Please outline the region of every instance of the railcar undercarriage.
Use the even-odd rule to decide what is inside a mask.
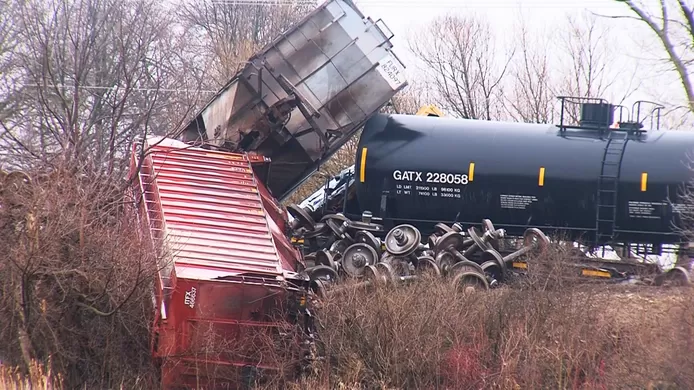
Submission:
[[[599,258],[578,248],[574,244],[550,239],[541,229],[528,228],[522,237],[508,237],[504,229],[496,229],[490,219],[481,220],[481,228],[454,223],[450,226],[443,223],[436,224],[434,233],[426,238],[416,227],[409,224],[401,224],[387,230],[366,213],[361,221],[354,221],[339,213],[324,215],[316,222],[308,211],[296,205],[289,205],[288,210],[293,217],[291,238],[302,247],[307,268],[303,271],[311,280],[312,289],[319,296],[325,296],[338,282],[348,279],[357,279],[366,285],[388,284],[414,280],[429,272],[467,290],[474,289],[486,290],[499,287],[519,276],[527,275],[532,269],[533,260],[544,257],[562,267],[562,273],[584,280],[650,285],[690,285],[690,266],[684,262],[665,272],[659,264],[632,257],[624,257],[617,261]]]

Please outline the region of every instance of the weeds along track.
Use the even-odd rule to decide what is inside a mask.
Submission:
[[[548,283],[546,288],[539,277],[530,276],[487,291],[467,291],[452,283],[442,283],[439,276],[426,275],[400,284],[368,284],[352,279],[347,279],[316,302],[317,344],[320,358],[315,363],[315,375],[307,380],[314,388],[332,388],[339,383],[361,389],[403,388],[484,388],[507,389],[551,388],[566,389],[658,388],[648,386],[662,382],[674,389],[686,389],[694,385],[692,373],[694,368],[690,342],[694,328],[694,291],[685,287],[622,286]]]

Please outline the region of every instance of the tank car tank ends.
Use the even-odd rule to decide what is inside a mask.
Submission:
[[[576,126],[539,124],[528,124],[404,115],[376,115],[365,124],[356,156],[356,190],[359,210],[372,210],[374,215],[393,223],[410,223],[429,233],[437,222],[472,224],[487,217],[510,235],[521,236],[527,228],[539,228],[548,233],[559,231],[569,240],[589,242],[599,245],[611,242],[654,244],[655,248],[667,243],[679,243],[684,240],[672,227],[680,224],[679,212],[690,205],[683,204],[680,196],[683,184],[691,181],[692,173],[687,166],[694,144],[694,132],[659,130],[644,131],[638,121],[620,123],[618,128],[612,127],[613,107],[603,101],[582,103],[582,122]]]

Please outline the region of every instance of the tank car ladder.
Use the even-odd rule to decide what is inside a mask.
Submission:
[[[608,137],[608,141],[605,148],[601,165],[601,171],[598,184],[596,215],[596,245],[605,239],[610,240],[614,238],[614,231],[616,223],[617,213],[617,193],[623,156],[628,139],[629,132],[624,131],[617,131],[611,130]]]

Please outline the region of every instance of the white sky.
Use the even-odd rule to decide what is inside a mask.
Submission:
[[[395,35],[393,39],[394,50],[407,67],[408,78],[417,77],[417,61],[408,50],[407,35],[422,29],[437,16],[454,13],[465,15],[476,14],[490,22],[494,35],[506,45],[513,42],[513,26],[521,14],[531,28],[546,31],[553,34],[562,28],[568,13],[577,15],[587,10],[600,15],[633,15],[626,5],[613,0],[420,0],[355,0],[360,10],[366,15],[375,20],[382,19]],[[664,72],[654,67],[654,56],[663,56],[662,48],[646,25],[635,20],[601,18],[600,22],[610,26],[613,30],[610,43],[620,49],[614,56],[614,69],[639,67],[639,77],[643,83],[638,93],[625,102],[630,105],[635,99],[662,99],[674,102],[684,96],[675,76],[672,72]],[[624,93],[625,87],[619,86],[612,92],[618,95]],[[643,0],[648,5],[658,6],[657,0]],[[603,96],[609,100],[612,96]]]

